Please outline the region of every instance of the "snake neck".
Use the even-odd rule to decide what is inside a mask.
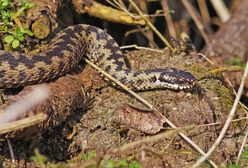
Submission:
[[[129,69],[122,69],[116,73],[110,75],[113,77],[129,88],[129,89],[137,91],[141,91],[145,90],[162,88],[163,87],[156,83],[156,81],[159,75],[156,70],[150,70],[150,72],[142,71],[136,71]],[[110,83],[113,85],[115,85],[116,84]]]
[[[156,89],[161,89],[182,90],[187,90],[191,88],[195,85],[195,78],[191,73],[173,68],[167,68],[163,69],[152,69],[141,71],[134,71],[130,69],[125,69],[121,70],[114,74],[111,75],[129,88],[136,91],[142,91]]]

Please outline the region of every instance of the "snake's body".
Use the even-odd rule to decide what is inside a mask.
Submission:
[[[112,37],[104,31],[95,27],[87,25],[76,25],[67,28],[61,32],[50,42],[48,51],[32,56],[27,56],[22,54],[16,55],[12,53],[4,51],[0,51],[0,89],[11,88],[46,82],[64,75],[77,67],[83,56],[85,56],[112,76],[132,89],[137,90],[142,90],[162,88],[166,88],[178,90],[187,89],[191,88],[193,86],[195,79],[191,73],[173,68],[161,69],[154,69],[142,71],[134,71],[128,68],[122,53],[120,50],[118,45]]]

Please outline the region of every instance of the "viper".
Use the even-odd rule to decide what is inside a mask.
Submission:
[[[66,74],[78,67],[83,57],[87,57],[91,61],[115,78],[133,90],[163,89],[183,90],[192,88],[194,85],[196,80],[194,76],[189,72],[173,68],[157,69],[149,69],[142,71],[134,71],[127,66],[126,61],[116,41],[107,33],[99,28],[88,25],[82,24],[68,27],[59,33],[49,44],[48,50],[35,55],[29,56],[22,54],[15,54],[0,50],[0,89],[13,88],[50,81]]]

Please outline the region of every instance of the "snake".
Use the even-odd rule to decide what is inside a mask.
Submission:
[[[180,90],[184,90],[192,88],[195,84],[196,78],[189,72],[170,67],[166,68],[149,69],[140,71],[131,69],[119,46],[112,36],[100,28],[84,24],[80,24],[67,27],[56,35],[49,43],[47,50],[30,56],[20,53],[16,54],[16,53],[0,50],[0,89],[16,88],[41,83],[48,82],[56,79],[69,73],[77,68],[84,58],[87,58],[114,78],[133,90],[165,89]]]

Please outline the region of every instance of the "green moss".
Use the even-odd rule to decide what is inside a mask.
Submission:
[[[32,30],[34,34],[35,37],[39,39],[43,39],[47,37],[49,35],[50,31],[50,26],[49,19],[46,17],[42,17],[38,19],[32,24]]]
[[[222,110],[221,111],[225,112],[229,112],[231,109],[233,104],[232,93],[231,93],[229,88],[228,88],[219,80],[215,78],[208,78],[204,84],[202,84],[202,87],[212,92],[212,98],[216,96],[217,96],[219,100],[218,101],[221,105]]]
[[[230,65],[234,65],[238,66],[242,68],[245,68],[245,62],[243,61],[238,57],[233,57],[235,58],[231,58],[223,62],[226,64]]]

